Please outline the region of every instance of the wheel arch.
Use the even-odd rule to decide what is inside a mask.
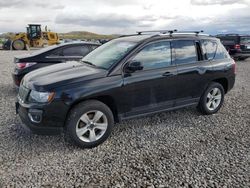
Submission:
[[[112,96],[107,95],[104,95],[100,96],[92,97],[81,99],[80,99],[71,104],[69,109],[67,113],[67,118],[68,116],[69,115],[71,110],[77,105],[83,102],[91,100],[96,100],[101,102],[108,106],[112,112],[112,113],[114,117],[115,122],[119,122],[118,113],[117,107],[115,101]]]
[[[224,89],[225,95],[227,93],[228,89],[228,82],[227,78],[217,78],[219,79],[212,80],[212,82],[216,82],[222,85]]]

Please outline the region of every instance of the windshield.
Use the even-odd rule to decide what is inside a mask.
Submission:
[[[250,43],[250,37],[241,37],[241,43],[244,44]]]
[[[97,67],[106,68],[104,69],[109,69],[112,65],[116,63],[124,57],[129,50],[133,48],[136,44],[136,42],[126,41],[117,40],[113,40],[99,47],[90,53],[82,59],[82,62],[87,62],[92,64],[96,66]]]

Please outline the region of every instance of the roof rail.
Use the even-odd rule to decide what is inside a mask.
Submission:
[[[121,35],[117,37],[119,38],[132,36],[135,36],[139,34],[129,34],[127,35]]]
[[[201,33],[205,32],[202,30],[199,31],[179,31],[175,34],[195,34],[197,36]]]
[[[171,34],[175,32],[177,32],[177,30],[175,29],[173,30],[158,30],[144,31],[137,31],[137,34],[140,35],[144,33],[154,33],[167,34],[167,33]]]
[[[179,31],[175,29],[173,30],[160,30],[144,31],[138,31],[137,34],[140,35],[144,33],[153,33],[166,34],[170,34],[168,35],[172,36],[172,34],[195,34],[197,36],[205,31],[202,30],[198,31]],[[207,34],[202,34],[205,35]]]
[[[155,30],[141,31],[137,31],[136,34],[123,35],[119,36],[119,38],[122,37],[133,36],[145,34],[152,33],[160,33],[152,36],[152,37],[159,36],[161,34],[165,35],[166,34],[170,34],[168,35],[172,36],[172,34],[195,34],[197,36],[201,33],[205,32],[203,30],[197,31],[179,31],[176,29],[172,30]],[[208,35],[206,34],[201,34],[204,35]]]

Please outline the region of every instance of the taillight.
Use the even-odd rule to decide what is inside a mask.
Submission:
[[[240,45],[238,44],[237,44],[233,47],[236,49],[240,49]]]
[[[17,68],[22,69],[24,69],[26,67],[26,63],[16,63]]]
[[[31,66],[37,64],[33,62],[31,63],[16,63],[17,68],[19,69],[23,69]]]
[[[236,74],[236,64],[234,60],[233,59],[233,64],[232,69],[233,67],[233,73]]]

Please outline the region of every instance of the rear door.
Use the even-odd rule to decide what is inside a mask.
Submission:
[[[176,106],[180,106],[193,103],[197,103],[199,100],[199,98],[204,90],[204,86],[206,82],[209,73],[212,69],[212,67],[208,60],[205,60],[203,56],[200,41],[192,40],[175,40],[173,43],[174,51],[174,55],[173,60],[177,67],[176,87],[177,91],[176,99]]]

